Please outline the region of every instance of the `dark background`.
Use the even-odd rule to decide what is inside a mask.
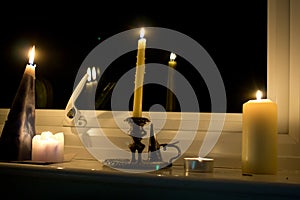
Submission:
[[[12,5],[2,6],[1,18],[0,49],[1,96],[0,103],[0,108],[9,108],[12,102],[28,60],[27,54],[32,45],[36,45],[36,80],[37,108],[64,109],[72,92],[77,71],[85,58],[93,48],[106,39],[118,33],[133,28],[152,26],[172,29],[183,33],[194,39],[206,49],[218,67],[224,82],[227,98],[227,113],[240,113],[242,109],[242,104],[253,97],[253,93],[259,88],[266,93],[267,67],[267,0],[243,1],[213,1],[169,2],[151,1],[136,3],[126,3],[113,2],[109,3],[97,2],[91,3],[87,2],[69,3],[62,4],[58,2],[41,2],[37,4]],[[130,52],[112,63],[112,68],[105,73],[98,85],[96,96],[96,109],[110,110],[109,97],[114,84],[123,73],[119,69],[117,74],[113,69],[118,69],[118,63],[126,60],[128,67],[123,69],[124,73],[136,64],[136,52]],[[187,77],[198,96],[201,111],[210,113],[210,103],[209,94],[204,82],[199,84],[201,76],[179,56],[176,59],[178,63],[177,70]],[[165,103],[166,88],[145,85],[143,110],[147,110],[153,103]],[[169,52],[147,49],[146,53],[147,61],[167,64],[169,57]],[[152,96],[154,89],[159,98],[154,101]],[[103,90],[111,85],[111,91]]]

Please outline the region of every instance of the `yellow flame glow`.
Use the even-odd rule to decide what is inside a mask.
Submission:
[[[261,100],[263,94],[259,89],[256,93],[256,96],[257,100]]]
[[[87,81],[90,82],[92,77],[92,75],[90,67],[88,67],[87,72],[88,78],[87,76]]]
[[[28,54],[29,58],[29,63],[32,65],[34,62],[35,51],[35,47],[34,44],[31,50],[30,50]]]
[[[94,67],[92,67],[92,79],[93,81],[96,80],[97,72],[96,73],[96,68]]]
[[[170,56],[170,60],[173,60],[171,61],[175,60],[176,56],[176,54],[175,53],[171,53]]]
[[[143,38],[145,34],[145,29],[143,28],[141,28],[140,33],[140,38]]]

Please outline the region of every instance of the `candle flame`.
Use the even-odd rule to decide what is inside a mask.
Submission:
[[[34,44],[31,50],[30,50],[28,55],[29,57],[29,62],[32,66],[33,65],[35,53],[35,48]]]
[[[140,33],[140,38],[143,38],[145,33],[145,29],[143,28],[141,28]]]
[[[87,76],[87,81],[90,82],[92,78],[92,73],[90,67],[88,67],[87,72],[88,78]]]
[[[97,75],[96,68],[94,67],[92,67],[92,79],[93,81],[96,80]]]
[[[262,93],[259,89],[256,93],[256,96],[257,100],[261,100],[262,96]]]
[[[175,53],[171,53],[170,56],[170,60],[174,61],[176,57],[176,54]]]

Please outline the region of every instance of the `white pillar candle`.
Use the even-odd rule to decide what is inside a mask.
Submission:
[[[53,135],[51,131],[44,131],[46,132],[42,132],[40,135],[36,135],[33,137],[32,144],[32,160],[35,161],[56,162],[62,162],[64,159],[64,134],[61,132],[57,133]]]
[[[135,83],[134,93],[133,110],[133,117],[142,117],[142,107],[143,91],[143,87],[145,68],[145,54],[146,44],[146,40],[144,37],[144,29],[142,28],[140,32],[140,38],[138,41],[137,64],[136,62],[136,66]]]
[[[242,123],[242,170],[243,174],[277,174],[277,133],[278,135],[277,126],[277,104],[268,99],[261,99],[262,93],[258,91],[256,100],[250,100],[243,104]]]

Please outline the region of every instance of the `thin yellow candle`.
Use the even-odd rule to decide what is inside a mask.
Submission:
[[[168,88],[167,92],[166,105],[166,110],[169,111],[173,111],[175,108],[174,96],[173,92],[174,88],[174,70],[177,64],[176,60],[175,62],[176,55],[175,53],[171,53],[170,56],[170,61],[168,63],[169,68],[168,73],[168,84],[167,88]]]
[[[138,41],[137,61],[136,65],[135,84],[134,92],[133,111],[133,117],[142,117],[142,107],[143,91],[143,87],[145,68],[145,54],[146,44],[146,40],[144,37],[144,35],[145,31],[143,27],[140,31],[140,38]]]
[[[245,174],[277,174],[277,104],[268,99],[262,99],[262,92],[257,90],[257,100],[250,100],[243,104],[243,108],[242,121],[243,121],[242,128],[242,172]]]

